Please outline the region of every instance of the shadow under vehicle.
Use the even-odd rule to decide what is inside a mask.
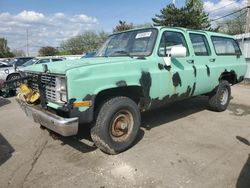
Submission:
[[[14,149],[10,144],[4,137],[0,132],[0,166],[4,163],[9,159],[11,158],[12,154],[15,150]]]

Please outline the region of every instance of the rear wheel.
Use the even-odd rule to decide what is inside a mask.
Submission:
[[[137,137],[140,126],[141,121],[140,112],[138,107],[135,102],[130,99],[126,97],[116,97],[109,100],[102,105],[98,114],[95,125],[91,128],[91,136],[96,146],[100,149],[106,153],[111,154],[117,154],[124,151],[130,147],[133,143]]]
[[[223,80],[223,81],[220,82],[218,87],[209,95],[209,99],[208,104],[209,102],[209,108],[214,111],[221,112],[226,110],[230,102],[231,98],[231,89],[230,85],[228,81]]]

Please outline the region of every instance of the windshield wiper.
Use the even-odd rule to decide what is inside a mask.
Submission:
[[[134,57],[130,54],[130,53],[126,51],[120,50],[121,51],[116,51],[111,54],[111,55],[114,54],[123,54],[128,56],[132,58]]]

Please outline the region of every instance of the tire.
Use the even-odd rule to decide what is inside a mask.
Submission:
[[[211,93],[210,92],[208,103],[210,109],[217,112],[222,112],[226,110],[230,102],[231,98],[231,89],[230,85],[228,81],[222,80],[219,84],[217,88]]]
[[[110,154],[114,155],[122,152],[131,147],[136,138],[138,134],[141,122],[141,117],[139,109],[135,102],[130,99],[126,97],[116,97],[107,101],[101,106],[98,114],[96,120],[95,125],[91,129],[91,135],[92,139],[97,147],[104,152]]]
[[[17,79],[21,77],[21,75],[17,73],[15,73],[8,75],[8,76],[6,80],[7,81]]]

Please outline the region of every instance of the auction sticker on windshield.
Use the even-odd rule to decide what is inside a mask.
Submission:
[[[152,33],[152,31],[148,32],[139,33],[136,35],[136,39],[145,38],[150,37]]]

